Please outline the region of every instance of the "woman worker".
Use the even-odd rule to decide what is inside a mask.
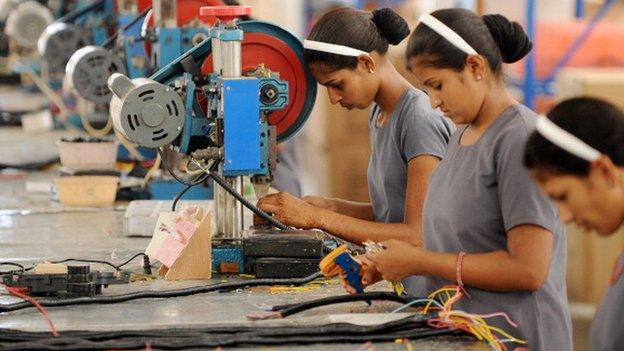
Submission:
[[[573,221],[581,228],[594,229],[603,236],[612,235],[621,227],[624,219],[624,112],[608,102],[590,98],[575,98],[558,103],[548,114],[548,118],[539,118],[536,131],[531,135],[526,145],[524,162],[533,177],[543,191],[558,205],[560,217],[566,221]],[[624,343],[624,334],[620,323],[624,312],[624,254],[621,254],[616,263],[612,276],[609,290],[595,316],[590,335],[591,349],[596,351],[621,350]]]
[[[307,197],[302,200],[283,192],[265,197],[259,201],[259,207],[289,225],[301,228],[318,228],[352,242],[361,243],[367,240],[381,241],[393,238],[420,245],[422,203],[426,192],[428,178],[443,156],[446,145],[454,128],[451,122],[429,106],[426,95],[413,87],[400,75],[386,56],[389,44],[396,45],[409,35],[407,23],[397,14],[389,8],[368,12],[347,8],[339,8],[326,13],[314,26],[305,43],[305,59],[317,81],[326,88],[332,104],[339,104],[347,109],[366,109],[373,105],[370,115],[370,141],[372,150],[367,175],[371,203],[362,203],[318,197]]]
[[[536,117],[534,112],[514,100],[506,89],[501,64],[516,62],[530,51],[532,44],[520,25],[500,15],[479,16],[465,9],[445,9],[423,16],[410,39],[406,54],[412,71],[428,93],[432,107],[439,108],[460,127],[452,136],[445,157],[431,176],[424,206],[423,219],[424,249],[397,241],[384,242],[386,249],[362,258],[367,271],[362,283],[369,284],[381,278],[394,281],[413,275],[425,275],[427,289],[432,292],[448,284],[464,285],[471,298],[461,299],[453,308],[472,313],[487,314],[504,311],[519,327],[511,333],[525,340],[531,350],[572,350],[571,325],[565,285],[566,245],[563,225],[558,221],[555,208],[541,192],[522,165],[523,148],[529,133],[533,130]],[[490,320],[495,326],[508,329],[510,325],[501,318]]]

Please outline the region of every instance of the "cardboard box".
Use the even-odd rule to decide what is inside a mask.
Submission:
[[[568,297],[570,301],[600,304],[609,286],[609,280],[611,276],[615,261],[624,248],[624,230],[607,237],[601,237],[595,233],[587,233],[572,225],[568,225],[566,229],[568,242],[568,256],[567,275]]]
[[[624,109],[624,68],[568,68],[563,70],[557,75],[555,83],[557,92],[557,101],[577,96],[588,96],[601,98],[611,102]]]

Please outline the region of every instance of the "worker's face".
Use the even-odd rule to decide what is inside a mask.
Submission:
[[[322,64],[313,63],[309,66],[311,72],[319,84],[325,86],[331,103],[340,105],[349,110],[353,108],[362,109],[368,108],[372,103],[377,95],[378,87],[378,82],[372,73],[361,62],[355,69],[345,69],[333,70]]]
[[[567,175],[541,170],[532,170],[531,174],[545,194],[549,196],[557,205],[560,219],[566,223],[573,222],[585,230],[595,230],[603,236],[609,235],[618,230],[624,220],[623,205],[624,200],[621,182],[613,183],[602,171],[593,169],[587,177],[582,177],[574,175]]]
[[[433,109],[439,108],[442,112],[456,124],[467,124],[471,123],[475,120],[479,113],[485,94],[482,82],[482,76],[477,80],[475,74],[467,66],[460,72],[450,69],[442,69],[433,67],[430,65],[424,64],[417,58],[413,58],[409,60],[409,66],[410,70],[417,80],[419,88],[426,92],[429,97],[430,103]]]

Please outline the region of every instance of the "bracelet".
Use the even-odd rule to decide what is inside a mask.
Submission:
[[[459,287],[463,290],[463,286],[464,286],[461,275],[462,267],[463,263],[463,259],[466,254],[464,251],[462,251],[458,253],[458,254],[456,262],[456,280]]]

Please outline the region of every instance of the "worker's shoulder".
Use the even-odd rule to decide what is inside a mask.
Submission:
[[[423,92],[415,88],[409,88],[401,100],[399,108],[399,117],[397,121],[401,129],[421,129],[425,131],[432,129],[439,130],[443,130],[450,134],[454,129],[452,122],[447,118],[443,114],[439,109],[432,109],[429,101],[429,97]]]

